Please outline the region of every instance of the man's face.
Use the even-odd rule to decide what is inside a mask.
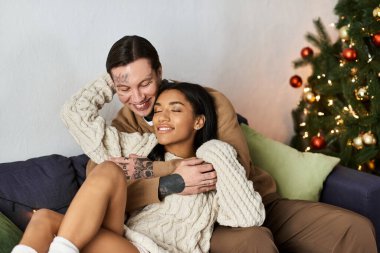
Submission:
[[[120,101],[136,114],[140,116],[145,116],[149,115],[153,108],[157,93],[159,83],[161,82],[161,70],[157,71],[157,72],[152,69],[149,59],[142,58],[123,66],[116,67],[111,70],[112,79],[113,79],[116,91]]]

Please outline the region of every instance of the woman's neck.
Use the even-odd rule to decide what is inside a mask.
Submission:
[[[168,145],[164,146],[166,152],[168,152],[176,156],[176,157],[185,158],[195,157],[195,151],[192,144],[190,145]]]

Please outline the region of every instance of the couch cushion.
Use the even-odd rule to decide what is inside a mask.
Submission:
[[[276,141],[270,139],[258,133],[253,129],[246,125],[242,124],[241,126],[248,142],[249,150],[253,163],[269,173],[275,179],[277,187],[277,192],[283,197],[291,199],[318,201],[325,179],[340,160],[337,158],[316,153],[312,153],[300,152],[295,149]]]
[[[80,177],[84,175],[84,168],[88,158],[84,155],[72,158],[68,158],[60,155],[50,155],[41,157],[34,158],[24,161],[20,161],[0,164],[0,212],[2,212],[21,229],[24,230],[29,220],[34,209],[47,208],[61,213],[65,212],[70,202],[77,191],[79,186],[82,181]]]

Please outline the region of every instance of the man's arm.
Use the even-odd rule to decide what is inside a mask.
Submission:
[[[255,190],[259,192],[262,197],[276,192],[276,185],[274,180],[268,173],[263,170],[253,166],[249,152],[248,145],[237,119],[236,113],[230,101],[221,93],[215,90],[209,89],[210,94],[214,97],[218,119],[218,139],[228,143],[236,150],[238,155],[237,158],[240,163],[245,169],[247,178],[254,182]],[[266,200],[264,197],[264,203]]]

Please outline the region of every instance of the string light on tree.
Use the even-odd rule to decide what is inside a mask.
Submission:
[[[354,67],[352,68],[351,69],[351,76],[353,76],[357,75],[358,71],[358,68]]]
[[[347,41],[349,39],[349,35],[348,31],[349,27],[347,26],[342,26],[339,30],[339,36],[342,40]]]

